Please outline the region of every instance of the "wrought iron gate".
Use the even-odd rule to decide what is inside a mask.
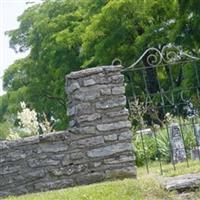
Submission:
[[[137,152],[136,156],[139,156],[138,164],[145,164],[146,166],[147,172],[149,172],[149,162],[156,160],[159,161],[161,175],[163,172],[163,162],[171,162],[175,171],[177,162],[186,162],[188,167],[190,164],[190,159],[200,159],[200,74],[200,63],[198,58],[186,53],[179,47],[169,44],[160,49],[152,48],[147,49],[135,63],[129,67],[124,69],[123,73],[125,76],[127,103],[129,110],[134,132],[133,138]]]

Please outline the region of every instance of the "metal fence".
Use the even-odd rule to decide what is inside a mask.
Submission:
[[[147,172],[149,172],[149,163],[156,160],[159,161],[161,175],[163,173],[163,168],[162,166],[164,162],[171,162],[175,171],[176,167],[176,164],[180,162],[186,162],[188,167],[190,166],[190,159],[200,159],[200,65],[199,58],[192,56],[188,53],[186,53],[179,47],[169,44],[159,49],[153,48],[148,48],[135,63],[129,67],[124,69],[123,73],[125,76],[127,103],[129,110],[134,132],[133,141],[135,143],[137,160],[138,165],[146,164]]]

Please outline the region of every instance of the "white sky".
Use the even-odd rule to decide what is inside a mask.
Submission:
[[[17,17],[23,13],[23,11],[31,4],[25,4],[30,0],[0,0],[0,95],[4,94],[3,93],[2,84],[2,77],[5,70],[5,69],[17,59],[18,59],[27,55],[25,54],[20,53],[16,54],[13,49],[9,48],[9,39],[4,33],[9,30],[15,29],[20,25],[17,21]],[[32,0],[34,1],[29,1],[32,2],[38,3],[42,1],[40,0]]]

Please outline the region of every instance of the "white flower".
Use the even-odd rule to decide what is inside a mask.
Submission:
[[[20,105],[22,109],[25,109],[26,108],[26,104],[23,100],[23,102],[20,102]]]
[[[13,140],[21,138],[20,137],[18,134],[18,133],[12,131],[14,130],[10,129],[10,133],[6,138],[6,140]]]
[[[25,131],[26,132],[30,135],[37,134],[39,133],[39,125],[36,111],[35,110],[31,110],[26,106],[25,102],[20,102],[20,103],[22,110],[21,112],[18,112],[17,117],[20,121],[20,125]]]
[[[165,117],[170,117],[170,113],[168,113],[170,112],[166,113]]]
[[[41,122],[40,123],[38,119],[37,115],[38,116],[37,112],[33,109],[31,110],[28,108],[27,107],[25,102],[20,102],[20,103],[22,110],[21,112],[18,112],[17,117],[19,120],[19,124],[21,127],[21,129],[29,135],[39,134],[40,127],[43,133],[48,133],[53,131],[53,129],[50,122],[48,121],[47,117],[44,112],[43,115],[44,120]]]

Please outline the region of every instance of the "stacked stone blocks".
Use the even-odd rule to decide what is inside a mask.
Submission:
[[[35,136],[13,141],[0,141],[0,196],[4,196],[14,194],[20,194],[55,189],[72,186],[97,182],[111,179],[136,177],[136,172],[134,160],[133,149],[131,141],[131,125],[128,119],[128,112],[125,107],[126,101],[124,94],[123,76],[120,72],[122,66],[106,66],[88,69],[77,72],[73,72],[67,76],[67,83],[66,88],[68,95],[68,114],[71,118],[69,130],[65,131],[47,134],[48,135]]]
[[[84,70],[77,72],[73,72],[66,76],[67,80],[66,88],[68,95],[68,114],[71,118],[70,124],[72,132],[80,134],[91,134],[92,136],[96,135],[99,141],[102,141],[102,146],[87,152],[87,156],[92,159],[96,159],[99,157],[106,158],[108,157],[109,161],[113,160],[112,170],[116,168],[117,170],[122,169],[123,172],[127,172],[127,177],[135,177],[136,174],[134,165],[133,148],[132,150],[131,138],[132,134],[130,130],[131,124],[128,120],[128,111],[125,107],[126,103],[124,81],[124,77],[120,72],[122,68],[121,66],[104,66]],[[105,176],[109,177],[107,173],[110,169],[105,167],[104,170]],[[119,165],[123,159],[123,166]],[[126,168],[124,165],[127,160]]]

